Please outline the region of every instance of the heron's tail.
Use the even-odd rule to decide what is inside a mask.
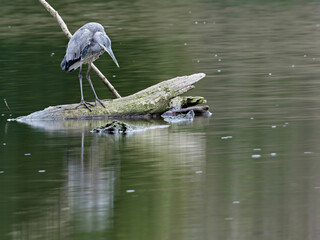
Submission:
[[[69,61],[66,60],[66,56],[65,56],[62,61],[60,65],[62,69],[62,70],[66,71],[71,72],[76,69],[80,66],[80,58],[76,59],[73,59]]]

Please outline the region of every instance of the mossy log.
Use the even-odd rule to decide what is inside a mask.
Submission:
[[[82,105],[76,109],[77,104],[70,104],[54,106],[51,106],[43,110],[32,113],[29,115],[17,118],[18,121],[39,120],[55,120],[78,119],[118,118],[125,117],[150,117],[154,115],[159,115],[172,108],[179,108],[192,106],[206,102],[203,97],[189,97],[178,96],[194,88],[193,84],[205,77],[204,73],[193,74],[193,75],[178,77],[168,80],[159,83],[129,96],[111,100],[102,100],[106,108],[103,108],[99,103],[90,111]],[[207,109],[209,106],[202,106]]]

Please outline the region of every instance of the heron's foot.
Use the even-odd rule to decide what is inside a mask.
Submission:
[[[83,100],[79,101],[81,102],[74,108],[76,109],[82,105],[84,105],[89,111],[93,111],[92,110],[89,106],[90,104],[90,106],[94,106],[94,105],[90,103]]]
[[[104,108],[106,108],[102,101],[100,99],[96,98],[95,101],[95,107],[97,104],[98,101]]]

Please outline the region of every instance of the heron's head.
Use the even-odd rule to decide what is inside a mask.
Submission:
[[[111,48],[111,41],[109,37],[104,33],[102,34],[100,34],[99,43],[100,46],[103,47],[103,48],[111,57],[117,66],[119,67],[119,65],[115,57]]]

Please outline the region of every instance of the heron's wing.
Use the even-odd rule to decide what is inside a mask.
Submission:
[[[86,54],[88,47],[90,44],[92,40],[92,32],[85,28],[80,28],[73,36],[70,40],[67,47],[66,56],[66,61],[69,62],[76,62],[80,60],[82,56]]]

